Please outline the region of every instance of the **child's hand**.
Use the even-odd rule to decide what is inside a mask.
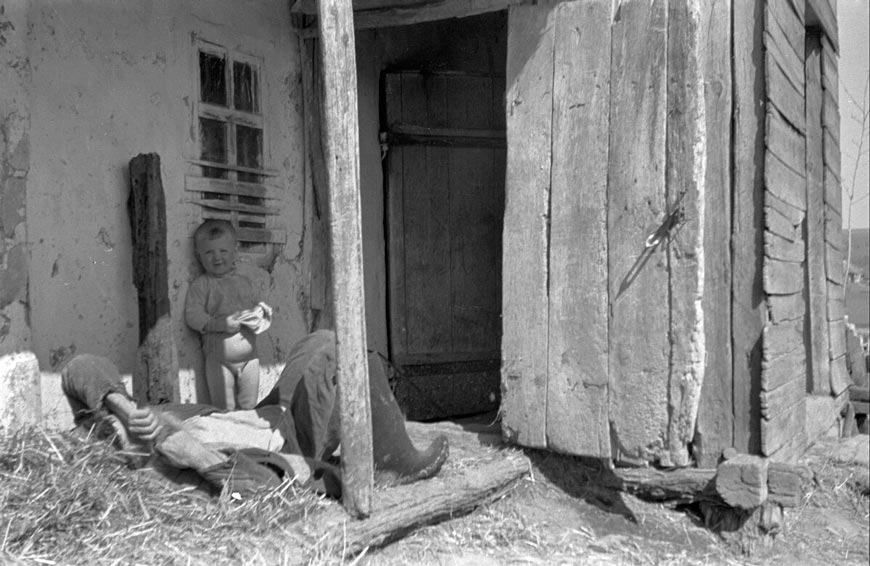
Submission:
[[[239,311],[228,316],[225,321],[226,327],[227,332],[232,333],[236,333],[240,331],[241,325],[240,318],[241,314]]]

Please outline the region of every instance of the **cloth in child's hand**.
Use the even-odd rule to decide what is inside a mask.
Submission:
[[[271,324],[272,312],[272,308],[265,303],[261,302],[258,305],[251,309],[246,310],[239,313],[237,320],[241,324],[252,330],[256,334],[260,334],[268,330]]]

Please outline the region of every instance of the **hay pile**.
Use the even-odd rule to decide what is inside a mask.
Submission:
[[[275,489],[241,501],[226,494],[211,495],[200,485],[169,480],[152,469],[132,470],[122,456],[106,442],[32,428],[12,433],[0,430],[0,563],[24,564],[208,564],[287,564],[313,560],[311,548],[304,554],[293,531],[294,522],[304,520],[327,505],[321,498],[287,481]]]

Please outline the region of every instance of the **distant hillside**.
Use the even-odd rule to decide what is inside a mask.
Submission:
[[[853,266],[860,269],[864,274],[865,279],[870,278],[870,229],[866,228],[852,229],[852,246],[851,261]],[[844,229],[844,237],[848,237],[848,233]]]

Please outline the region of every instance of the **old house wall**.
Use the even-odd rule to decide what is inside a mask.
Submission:
[[[18,3],[2,3],[0,11],[0,82],[3,86],[0,92],[0,356],[29,348],[31,335],[26,316],[28,270],[27,265],[25,192],[30,168],[29,136],[30,106],[28,98],[30,81],[30,71],[25,40],[26,28],[26,9]]]
[[[287,234],[273,261],[257,273],[276,314],[272,327],[259,343],[263,372],[261,390],[270,386],[280,371],[283,352],[307,330],[307,289],[302,283],[306,260],[302,253],[304,209],[302,131],[298,44],[289,31],[289,10],[284,0],[227,2],[143,2],[119,4],[103,0],[85,3],[35,2],[28,5],[26,38],[33,77],[29,131],[32,166],[27,177],[26,206],[32,212],[27,230],[31,256],[29,317],[34,349],[43,371],[54,371],[70,353],[86,352],[107,356],[125,373],[132,372],[138,340],[136,294],[132,281],[130,228],[126,207],[128,193],[127,164],[138,153],[153,152],[160,154],[167,207],[170,300],[182,374],[182,400],[204,400],[199,339],[181,320],[187,284],[199,273],[190,245],[190,229],[201,219],[201,209],[191,202],[197,195],[185,189],[186,177],[198,173],[190,161],[197,159],[195,133],[198,62],[194,37],[263,59],[264,166],[277,172],[272,182],[282,190],[277,223]]]

